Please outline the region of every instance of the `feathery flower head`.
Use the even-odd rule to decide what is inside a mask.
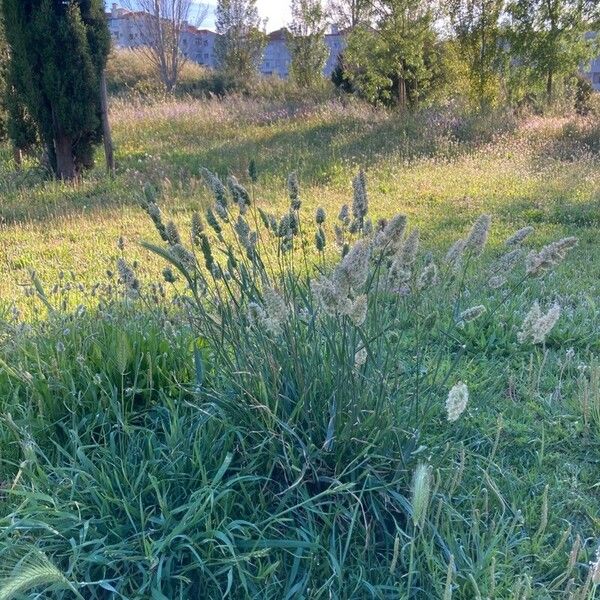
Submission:
[[[532,343],[537,344],[544,343],[547,336],[553,328],[559,319],[561,310],[560,305],[555,304],[544,314],[541,310],[538,301],[535,301],[531,308],[525,317],[520,331],[517,336],[519,343],[524,343],[531,339]]]
[[[352,322],[358,327],[364,324],[367,316],[368,302],[367,295],[363,294],[355,299],[352,303],[349,310],[348,315]]]
[[[529,276],[534,277],[542,274],[560,263],[565,258],[567,251],[578,245],[578,239],[575,237],[567,237],[551,243],[542,248],[540,252],[531,251],[526,258],[526,271]]]
[[[488,238],[491,221],[491,215],[484,214],[477,219],[473,225],[466,239],[466,248],[471,250],[474,255],[478,256],[482,253]]]
[[[204,224],[200,215],[198,212],[194,211],[191,218],[191,231],[192,241],[195,245],[199,245],[200,241],[200,236],[204,230]]]
[[[437,283],[437,268],[434,262],[429,262],[426,266],[421,273],[417,282],[417,289],[421,291],[434,285]]]
[[[516,246],[520,245],[522,241],[523,241],[530,235],[534,232],[534,227],[530,226],[527,226],[522,228],[517,231],[505,241],[505,246]]]
[[[486,307],[482,305],[477,305],[479,306],[474,306],[461,312],[460,317],[460,322],[467,323],[476,320],[486,312]]]
[[[291,209],[295,211],[299,210],[301,205],[299,184],[297,174],[293,171],[288,177],[287,183]]]
[[[387,223],[382,231],[382,234],[377,239],[378,247],[387,249],[391,253],[395,253],[401,246],[404,233],[406,228],[407,218],[405,214],[398,214]]]
[[[315,216],[315,220],[318,225],[322,225],[325,222],[326,218],[326,213],[324,208],[320,207],[319,206],[316,210]]]
[[[246,189],[242,186],[234,176],[229,176],[227,182],[229,188],[232,196],[235,202],[241,210],[250,205],[251,201],[250,195]]]
[[[354,196],[353,205],[353,214],[356,219],[362,222],[368,211],[368,201],[366,179],[366,173],[361,169],[353,181]]]
[[[507,283],[507,279],[503,276],[497,275],[499,276],[493,276],[489,279],[488,283],[490,288],[493,289],[498,289],[505,285]]]
[[[371,252],[370,245],[364,240],[359,240],[344,257],[341,262],[336,268],[334,274],[334,278],[343,289],[358,289],[366,283],[368,275]]]
[[[347,204],[343,204],[341,208],[338,216],[338,220],[341,221],[344,226],[348,226],[350,222],[350,212],[349,207]]]
[[[366,348],[362,347],[357,351],[356,351],[354,359],[354,363],[355,369],[358,369],[366,363],[368,355]]]
[[[419,246],[419,229],[414,228],[403,243],[399,253],[398,258],[402,265],[407,266],[412,265],[416,259]]]
[[[209,225],[219,236],[222,232],[222,228],[213,211],[209,206],[206,211],[206,220]]]
[[[268,286],[263,291],[263,296],[265,309],[269,318],[273,320],[273,322],[279,325],[283,324],[287,318],[288,313],[288,309],[282,296],[272,287]]]
[[[311,281],[311,291],[321,309],[328,315],[333,317],[339,314],[347,314],[350,310],[350,301],[334,283],[329,279],[325,277],[321,277],[320,279]]]
[[[165,231],[170,245],[181,244],[181,238],[177,227],[173,221],[169,221],[165,227]]]
[[[323,252],[326,246],[326,239],[324,230],[320,226],[315,233],[315,245],[318,252]]]
[[[466,248],[466,240],[462,239],[459,239],[450,247],[445,257],[445,262],[454,268],[455,270],[459,268]]]
[[[459,382],[450,390],[446,402],[447,420],[450,422],[454,422],[458,420],[467,407],[469,396],[468,388],[463,382]]]
[[[228,204],[227,191],[225,187],[218,176],[207,169],[203,167],[199,170],[201,174],[208,186],[212,191],[216,204],[221,205],[225,210]]]
[[[425,521],[430,501],[432,477],[431,472],[431,466],[421,463],[416,466],[413,478],[411,490],[411,500],[413,524],[417,527],[421,528]]]
[[[177,243],[170,248],[170,252],[174,259],[178,261],[183,267],[189,270],[194,270],[196,266],[196,260],[194,254],[185,248],[181,243]]]
[[[117,270],[120,282],[124,285],[126,294],[129,298],[136,299],[139,295],[139,290],[140,286],[133,270],[123,258],[119,257],[117,260]]]

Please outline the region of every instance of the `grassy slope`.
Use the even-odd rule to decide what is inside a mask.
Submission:
[[[474,391],[494,400],[487,406],[475,405],[474,416],[461,431],[475,463],[469,477],[479,477],[478,456],[489,456],[497,436],[497,448],[488,466],[510,511],[522,511],[527,524],[537,523],[545,484],[550,486],[549,544],[570,524],[584,539],[598,535],[600,516],[597,500],[599,433],[583,429],[577,366],[599,352],[600,252],[597,229],[600,222],[599,158],[589,153],[566,121],[534,119],[523,124],[513,133],[469,144],[434,135],[437,124],[407,123],[360,108],[311,111],[291,118],[269,112],[261,105],[238,103],[224,109],[215,104],[176,105],[143,110],[124,106],[115,111],[115,135],[121,174],[111,183],[99,172],[75,190],[55,183],[26,183],[30,173],[12,176],[0,186],[5,224],[0,235],[2,250],[0,295],[5,301],[20,300],[19,284],[27,282],[26,268],[35,267],[43,281],[53,284],[59,270],[74,270],[77,280],[89,284],[101,278],[117,254],[115,240],[121,232],[131,241],[155,236],[135,203],[140,188],[133,182],[148,179],[166,186],[164,203],[179,222],[187,222],[190,209],[208,199],[196,175],[200,166],[243,175],[249,158],[255,158],[261,171],[256,196],[276,213],[287,204],[284,181],[287,171],[297,170],[304,186],[303,199],[310,206],[336,210],[341,201],[350,200],[350,180],[360,164],[365,166],[369,175],[372,216],[387,216],[402,211],[421,229],[425,243],[441,250],[460,235],[479,212],[494,214],[493,246],[509,232],[528,223],[537,226],[533,245],[567,235],[578,235],[582,244],[544,285],[532,285],[521,300],[525,307],[536,297],[560,300],[568,316],[559,326],[549,358],[538,355],[529,363],[520,352],[500,363],[495,355],[472,360],[470,375]],[[129,245],[128,256],[139,256],[142,269],[157,272],[163,265]],[[565,349],[575,347],[574,361],[563,369]]]

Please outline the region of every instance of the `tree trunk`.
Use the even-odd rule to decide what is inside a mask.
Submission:
[[[107,172],[114,177],[115,171],[114,150],[108,112],[108,101],[105,71],[101,76],[101,110],[103,133],[103,138]]]
[[[13,145],[13,158],[15,165],[17,169],[20,169],[22,165],[23,155],[22,150],[16,146]]]
[[[550,105],[552,101],[553,91],[553,73],[552,71],[548,71],[547,76],[546,88],[547,104]]]
[[[56,157],[57,175],[60,179],[69,181],[75,179],[76,175],[76,171],[73,153],[73,145],[72,140],[68,135],[61,134],[56,137],[54,142]]]
[[[398,104],[400,108],[405,109],[407,104],[406,79],[399,75],[398,78],[397,92],[397,96]]]

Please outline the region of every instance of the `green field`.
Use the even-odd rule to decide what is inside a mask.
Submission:
[[[600,599],[600,357],[600,130],[594,117],[470,116],[439,109],[405,117],[352,102],[290,103],[232,97],[223,101],[113,102],[112,117],[118,165],[116,178],[106,177],[101,164],[76,186],[47,180],[33,163],[15,172],[6,147],[0,155],[0,301],[4,309],[0,363],[0,560],[0,577],[24,574],[35,584],[33,566],[46,572],[37,583],[54,585],[45,597],[124,598],[287,598]],[[329,272],[341,258],[332,230],[342,203],[353,203],[353,179],[362,167],[366,173],[370,217],[374,223],[402,212],[420,233],[420,250],[403,296],[382,287],[387,258],[371,259],[370,277],[349,292],[355,301],[364,285],[369,315],[359,326],[346,316],[320,314],[305,275]],[[253,198],[246,223],[259,233],[260,261],[248,257],[228,224],[221,240],[207,227],[216,258],[230,270],[231,279],[212,281],[208,273],[190,275],[199,297],[184,302],[187,266],[171,260],[178,281],[163,292],[162,272],[168,261],[140,244],[143,240],[164,247],[142,205],[150,185],[166,221],[173,219],[187,248],[193,210],[203,214],[215,201],[201,174],[202,166],[222,177],[236,176]],[[524,252],[575,235],[579,244],[541,278],[528,278],[520,262],[505,289],[491,290],[486,284],[511,233],[530,224],[536,230],[524,243]],[[283,254],[275,232],[262,229],[257,209],[280,216],[290,210],[287,178],[292,171],[299,175],[302,222],[291,253]],[[493,217],[484,257],[471,256],[454,272],[443,256],[482,213]],[[518,330],[535,300],[545,309],[558,302],[562,315],[542,344],[518,343]],[[448,423],[443,407],[450,388],[463,380],[469,387],[468,408],[456,423]],[[119,256],[133,267],[142,290],[139,299],[126,298],[115,272]],[[270,284],[285,298],[287,316],[269,331],[273,308],[266,291]],[[319,255],[313,248],[316,207],[325,208],[326,250]],[[483,318],[462,325],[456,313],[479,304],[487,308]],[[419,281],[432,261],[439,267],[439,282],[429,287]],[[247,311],[253,303],[265,331],[253,325]],[[366,364],[353,366],[355,350],[367,349]],[[257,167],[255,182],[247,174],[251,160]],[[236,267],[226,261],[228,249],[236,256]]]

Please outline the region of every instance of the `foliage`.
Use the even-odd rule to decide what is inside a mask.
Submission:
[[[3,7],[7,39],[11,49],[9,72],[11,91],[9,98],[17,105],[8,111],[12,115],[24,114],[26,119],[17,119],[13,127],[22,129],[20,124],[30,118],[46,148],[50,164],[57,175],[70,180],[81,170],[93,165],[93,148],[102,138],[100,95],[100,76],[105,66],[110,43],[103,2],[97,0],[75,3],[52,3],[47,0],[4,0]],[[11,126],[11,135],[19,143],[19,136],[13,135]]]
[[[375,29],[368,26],[360,26],[351,32],[344,55],[349,77],[356,89],[370,101],[388,103],[392,101],[402,107],[416,104],[426,93],[431,77],[431,68],[430,59],[436,55],[432,51],[435,44],[435,35],[432,28],[433,16],[430,3],[413,0],[385,0]]]
[[[454,33],[460,49],[460,55],[467,65],[469,73],[469,94],[480,108],[485,108],[492,105],[497,101],[499,93],[499,81],[500,67],[502,62],[501,57],[505,50],[500,30],[499,21],[505,4],[505,0],[448,0],[447,6]]]
[[[507,7],[512,21],[509,33],[512,60],[516,62],[526,72],[530,89],[545,90],[547,104],[552,102],[556,86],[577,72],[581,65],[587,64],[592,57],[594,45],[593,40],[585,36],[592,14],[588,11],[589,3],[566,0],[550,0],[546,1],[528,0],[512,0]]]
[[[319,0],[293,0],[291,7],[292,20],[286,37],[291,59],[289,72],[291,80],[301,87],[312,87],[320,80],[329,54],[329,50],[325,42],[325,36],[327,25],[327,15]]]
[[[266,42],[266,36],[262,29],[262,24],[256,6],[256,0],[219,0],[216,9],[216,30],[219,35],[215,47],[219,67],[230,80],[242,82],[253,78],[256,74]]]

